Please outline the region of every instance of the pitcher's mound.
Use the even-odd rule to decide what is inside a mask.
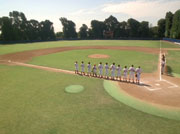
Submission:
[[[109,58],[110,56],[109,55],[99,54],[94,54],[87,56],[90,58]]]

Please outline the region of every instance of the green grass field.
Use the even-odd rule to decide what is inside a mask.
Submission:
[[[8,66],[0,64],[0,134],[178,134],[180,131],[180,121],[157,116],[139,111],[124,103],[117,101],[106,92],[103,85],[104,81],[100,79],[91,78],[60,73],[49,72],[47,71],[17,66]],[[59,68],[69,70],[74,70],[74,61],[78,60],[80,63],[83,59],[86,63],[90,60],[92,64],[98,64],[100,60],[98,59],[91,59],[87,57],[90,54],[100,53],[103,54],[107,54],[111,56],[109,59],[102,59],[102,63],[109,62],[110,63],[115,62],[124,66],[133,64],[136,66],[141,65],[144,72],[152,72],[157,70],[158,55],[149,54],[141,52],[129,51],[105,50],[76,50],[42,56],[34,58],[28,63]],[[0,55],[10,53],[18,52],[27,50],[31,50],[47,48],[69,46],[89,46],[93,45],[110,46],[141,46],[146,47],[159,48],[160,42],[156,41],[106,41],[94,40],[92,41],[67,41],[49,42],[7,45],[0,45]],[[180,64],[179,60],[179,51],[169,51],[167,59],[167,63],[173,71],[173,73],[180,74],[179,68]],[[64,89],[71,85],[81,85],[85,88],[82,92],[75,94],[67,93]],[[179,47],[178,45],[174,45],[163,41],[162,47],[167,48]]]
[[[81,61],[84,61],[87,66],[88,61],[89,63],[90,61],[93,66],[94,64],[98,65],[101,61],[104,65],[107,61],[109,63],[109,67],[114,61],[116,63],[116,67],[119,63],[122,67],[122,69],[125,65],[129,67],[133,64],[136,67],[141,66],[143,70],[143,72],[151,72],[156,71],[158,63],[158,55],[154,54],[149,54],[141,52],[131,51],[108,50],[103,50],[89,49],[87,50],[75,50],[63,52],[41,56],[33,58],[31,62],[28,63],[33,64],[45,66],[59,68],[69,70],[74,70],[74,62],[77,61],[79,62],[79,67],[81,63]],[[110,58],[106,59],[96,59],[90,58],[87,56],[92,54],[105,54],[110,56]]]
[[[49,72],[23,67],[19,67],[0,65],[1,80],[0,83],[1,87],[0,92],[0,134],[33,134],[31,133],[39,134],[97,134],[101,133],[106,134],[153,134],[178,134],[180,131],[180,121],[165,119],[138,111],[115,100],[104,91],[103,84],[103,80],[69,75],[65,74]],[[76,94],[65,93],[64,88],[72,84],[76,84],[84,86],[85,90],[83,92]]]
[[[160,41],[148,41],[130,40],[86,40],[84,41],[60,41],[50,42],[32,43],[21,44],[7,45],[0,45],[0,55],[10,53],[18,52],[22,51],[31,50],[47,48],[59,47],[70,46],[97,46],[95,45],[102,46],[139,46],[143,47],[158,48],[160,47]],[[180,46],[166,42],[162,42],[162,47],[167,48],[169,48],[180,47]]]
[[[180,51],[168,51],[167,62],[167,66],[169,66],[169,70],[170,72],[169,73],[177,77],[180,77]]]

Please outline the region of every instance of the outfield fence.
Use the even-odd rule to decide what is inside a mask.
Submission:
[[[163,38],[163,40],[171,42],[176,43],[180,45],[180,40],[178,39],[165,38]]]

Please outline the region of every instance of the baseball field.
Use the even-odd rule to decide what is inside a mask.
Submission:
[[[163,41],[113,40],[87,40],[83,41],[62,41],[5,45],[0,45],[0,134],[179,134],[180,132],[180,53],[180,46],[172,43]],[[141,66],[143,71],[140,85],[129,83],[108,80],[78,75],[74,74],[74,61],[78,61],[79,65],[83,60],[86,66],[89,61],[93,65],[102,62],[103,66],[107,62],[111,65],[114,61],[116,66],[120,63],[121,67],[134,65],[136,67]],[[162,53],[166,55],[166,64],[165,75],[161,75],[160,70],[160,61]]]

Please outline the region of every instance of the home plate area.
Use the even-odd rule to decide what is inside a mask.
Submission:
[[[161,80],[156,80],[146,81],[142,81],[141,85],[146,89],[150,91],[153,91],[165,89],[177,88],[179,86],[169,81],[163,79]]]

